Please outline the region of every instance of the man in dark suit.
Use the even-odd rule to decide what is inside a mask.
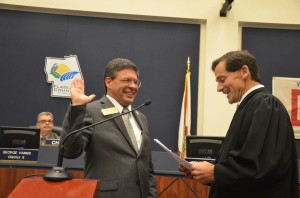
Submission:
[[[153,169],[151,154],[148,124],[145,115],[138,111],[129,113],[129,123],[125,120],[125,116],[121,116],[82,131],[69,137],[65,142],[64,153],[64,158],[76,158],[85,150],[85,158],[84,177],[90,179],[96,179],[101,180],[100,198],[105,198],[120,197],[137,198],[156,197],[156,180]],[[80,128],[109,118],[119,114],[126,108],[132,109],[131,105],[134,101],[140,86],[139,75],[139,71],[135,64],[127,59],[118,58],[109,62],[105,70],[104,77],[104,82],[106,90],[106,95],[99,100],[91,102],[95,98],[94,94],[87,96],[84,92],[84,82],[79,79],[73,79],[71,83],[71,96],[72,104],[69,108],[63,123],[63,127],[62,140],[70,132]],[[126,128],[130,122],[131,129]],[[132,132],[133,135],[128,134]]]

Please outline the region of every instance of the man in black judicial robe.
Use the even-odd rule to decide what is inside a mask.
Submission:
[[[217,91],[226,94],[230,104],[238,102],[239,104],[222,145],[221,149],[214,165],[207,162],[196,162],[192,163],[191,171],[181,166],[180,168],[186,176],[197,180],[202,183],[211,185],[210,198],[289,198],[299,197],[298,182],[298,178],[297,157],[294,138],[294,134],[289,115],[283,104],[274,96],[268,92],[260,82],[260,78],[258,68],[255,58],[248,51],[234,51],[226,54],[213,62],[212,69],[215,72],[216,80],[218,84]]]

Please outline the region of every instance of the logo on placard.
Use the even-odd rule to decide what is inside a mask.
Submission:
[[[70,98],[70,85],[71,81],[74,77],[83,79],[83,78],[78,60],[76,55],[72,55],[68,56],[63,57],[65,58],[60,58],[46,57],[45,66],[45,72],[47,77],[47,81],[48,83],[52,83],[51,96],[54,97],[61,97]]]

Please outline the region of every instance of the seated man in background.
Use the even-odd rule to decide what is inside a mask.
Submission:
[[[41,145],[45,145],[46,141],[46,139],[60,139],[60,136],[52,131],[54,126],[53,114],[50,112],[42,112],[38,114],[37,119],[36,127],[40,129],[40,135],[41,139],[40,143]]]

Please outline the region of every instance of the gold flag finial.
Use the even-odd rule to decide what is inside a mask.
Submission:
[[[190,57],[188,55],[187,66],[187,72],[191,71],[190,70]]]

